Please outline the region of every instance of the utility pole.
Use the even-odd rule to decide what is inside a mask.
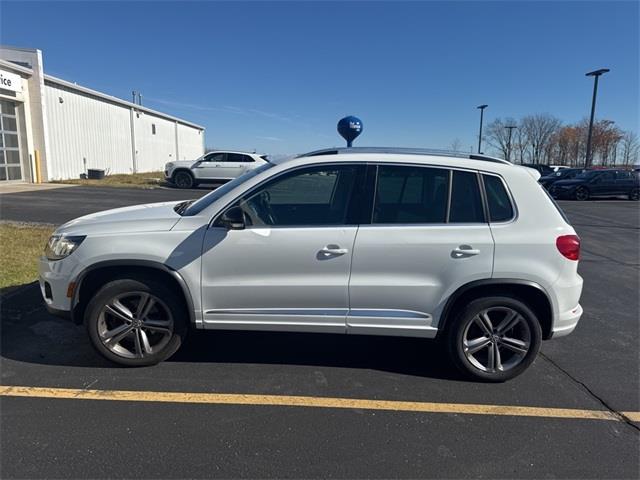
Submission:
[[[507,154],[507,156],[506,160],[510,162],[511,148],[512,130],[516,128],[517,128],[517,126],[511,125],[503,127],[508,130]]]
[[[587,145],[585,163],[585,169],[591,165],[592,161],[591,142],[592,144],[592,134],[595,112],[596,100],[599,76],[610,71],[609,69],[601,69],[584,74],[586,76],[594,76],[594,86],[592,100],[591,112],[588,133]]]
[[[488,105],[484,104],[477,107],[481,111],[480,118],[479,138],[478,141],[478,149],[477,153],[480,154],[482,153],[481,150],[482,135],[483,117],[483,113],[484,109],[488,107]]]

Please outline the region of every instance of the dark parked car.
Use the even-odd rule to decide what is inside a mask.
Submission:
[[[560,180],[566,180],[575,178],[579,174],[585,171],[584,169],[580,168],[568,168],[564,169],[561,169],[551,174],[540,177],[539,182],[541,184],[546,188],[549,189],[551,185]]]
[[[523,164],[523,166],[537,170],[541,175],[542,176],[546,176],[550,175],[554,173],[554,169],[549,166],[550,165],[538,164]]]
[[[550,194],[555,198],[569,198],[579,200],[587,200],[593,197],[627,196],[631,200],[638,200],[640,197],[640,175],[636,171],[607,169],[605,170],[589,170],[579,174],[575,178],[566,180],[560,180],[553,183],[549,189]]]

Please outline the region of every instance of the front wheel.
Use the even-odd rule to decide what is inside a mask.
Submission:
[[[575,192],[575,196],[576,200],[583,201],[584,201],[588,200],[590,195],[588,190],[584,187],[578,187]]]
[[[189,189],[195,187],[195,180],[193,176],[190,172],[186,171],[179,171],[174,174],[173,182],[178,188],[185,189]]]
[[[640,198],[640,189],[638,188],[634,188],[629,194],[629,200],[636,201],[638,201]]]
[[[518,299],[506,297],[491,297],[474,300],[456,316],[448,331],[448,350],[454,364],[465,374],[473,379],[490,382],[502,382],[515,377],[528,368],[534,360],[540,348],[542,335],[539,321],[530,308]]]
[[[182,300],[177,294],[163,284],[152,279],[120,279],[112,281],[103,286],[93,297],[88,304],[85,315],[85,324],[92,344],[101,355],[118,364],[129,366],[144,366],[153,365],[165,360],[175,353],[183,342],[187,332],[186,309]]]

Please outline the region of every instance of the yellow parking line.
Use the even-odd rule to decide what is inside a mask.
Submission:
[[[171,392],[107,390],[93,390],[58,388],[20,386],[0,386],[0,396],[89,400],[206,404],[300,407],[374,410],[409,412],[513,416],[622,421],[620,417],[608,411],[594,410],[515,406],[399,401],[279,395],[241,394]],[[626,412],[625,415],[633,421],[640,421],[640,412]]]

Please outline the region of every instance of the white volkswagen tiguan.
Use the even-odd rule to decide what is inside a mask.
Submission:
[[[230,151],[211,151],[194,161],[176,161],[168,162],[165,166],[165,179],[179,188],[192,188],[197,187],[199,183],[233,179],[268,162],[267,156],[253,153]]]
[[[437,338],[445,342],[452,361],[470,377],[487,381],[504,381],[522,373],[534,360],[543,340],[572,333],[583,313],[579,301],[583,282],[577,271],[580,242],[573,228],[537,181],[537,171],[485,156],[459,156],[395,149],[351,149],[320,150],[277,165],[265,163],[195,201],[149,204],[106,211],[79,218],[60,227],[50,239],[40,263],[40,286],[49,311],[84,322],[93,345],[105,357],[124,366],[152,365],[168,358],[180,347],[189,328],[390,335]]]

